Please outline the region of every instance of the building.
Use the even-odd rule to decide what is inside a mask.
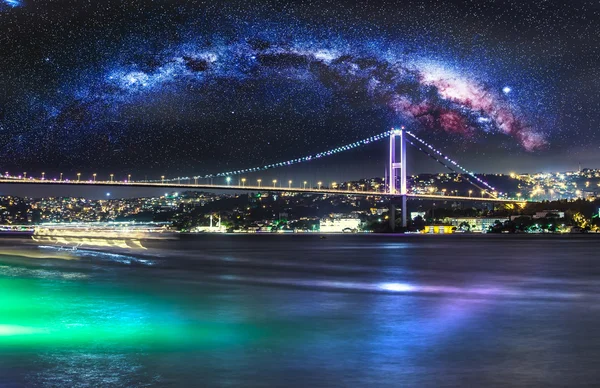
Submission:
[[[418,212],[410,212],[410,219],[413,220],[418,217],[422,217],[420,218],[425,219],[426,215],[426,212],[420,211],[416,211]]]
[[[468,230],[472,232],[487,232],[491,226],[492,226],[498,221],[502,223],[509,220],[508,218],[498,217],[461,217],[459,218],[453,218],[449,220],[450,224],[458,229]]]
[[[358,218],[337,218],[326,218],[320,220],[320,231],[324,233],[345,233],[356,232],[359,230],[361,222]]]
[[[455,227],[451,225],[426,225],[423,231],[423,233],[430,234],[449,234],[454,233]]]
[[[545,210],[540,212],[536,212],[534,216],[533,214],[533,219],[546,218],[550,217],[557,218],[565,218],[565,213],[564,211],[552,210]]]

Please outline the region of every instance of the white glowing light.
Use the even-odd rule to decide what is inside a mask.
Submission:
[[[382,283],[377,286],[382,290],[397,292],[408,292],[415,291],[416,289],[417,288],[409,284],[403,283],[390,282],[388,283]]]
[[[506,86],[502,89],[503,93],[508,94],[513,90],[508,86]]]
[[[313,54],[315,58],[326,62],[330,62],[340,56],[335,52],[328,50],[319,50]]]
[[[21,5],[21,2],[16,0],[4,0],[5,3],[12,7],[16,7]]]
[[[131,72],[125,76],[125,81],[128,86],[137,85],[147,86],[149,78],[150,77],[146,74],[142,72]]]
[[[31,327],[12,325],[0,325],[0,336],[28,335],[42,333],[46,332],[42,329]]]

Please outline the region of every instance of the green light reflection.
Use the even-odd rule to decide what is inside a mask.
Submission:
[[[261,339],[264,333],[257,327],[247,323],[218,321],[209,315],[203,317],[186,312],[185,304],[174,305],[173,301],[144,286],[125,287],[106,282],[79,280],[25,278],[3,278],[0,272],[0,350],[33,350],[42,347],[60,348],[87,347],[110,350],[145,349],[152,350],[178,350],[245,345]],[[207,305],[205,312],[215,308]]]

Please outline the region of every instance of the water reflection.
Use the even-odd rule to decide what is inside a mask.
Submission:
[[[137,239],[102,238],[94,237],[95,238],[81,237],[57,236],[41,236],[33,235],[32,240],[40,244],[54,244],[63,247],[83,247],[106,248],[137,249],[145,249],[145,248],[141,240]]]
[[[405,243],[397,250],[388,248],[395,242],[355,236],[350,243],[334,238],[312,245],[300,240],[212,237],[151,246],[142,253],[80,249],[67,252],[52,244],[30,249],[26,256],[0,255],[0,384],[50,386],[178,386],[187,385],[416,386],[497,385],[508,382],[517,385],[568,385],[577,377],[596,382],[595,362],[600,351],[587,334],[594,331],[600,316],[600,286],[586,258],[600,247],[594,240],[580,245],[578,255],[567,263],[546,258],[561,248],[559,243],[548,243],[548,250],[533,259],[536,268],[543,264],[546,273],[530,272],[524,257],[512,259],[502,242],[474,240],[452,249],[441,239]],[[489,259],[464,258],[464,247],[489,252]],[[362,254],[350,257],[347,250],[335,248],[348,245],[361,246]],[[443,260],[433,254],[442,249],[430,241],[439,241],[445,252]],[[70,260],[59,260],[53,255],[68,255]],[[285,243],[286,249],[272,248]]]

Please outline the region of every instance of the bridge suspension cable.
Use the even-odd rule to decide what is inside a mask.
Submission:
[[[183,177],[162,179],[161,182],[171,182],[180,180],[197,179],[205,179],[219,177],[223,177],[251,173],[281,167],[307,162],[336,154],[363,146],[373,142],[379,141],[383,139],[387,139],[392,131],[387,131],[353,143],[348,144],[326,151],[315,154],[308,155],[303,157],[281,162],[270,164],[263,166],[230,171],[204,175],[199,175],[191,177]]]
[[[393,129],[358,141],[331,149],[323,152],[289,160],[256,167],[242,169],[203,175],[198,175],[191,177],[163,178],[160,182],[172,182],[181,180],[200,179],[206,179],[220,177],[225,177],[256,172],[308,162],[319,159],[363,146],[370,143],[386,139],[392,134]],[[452,165],[470,177],[467,181],[478,188],[491,194],[497,190],[495,188],[459,164],[425,141],[406,129],[404,132],[418,142],[419,144],[407,139],[408,143],[439,163],[454,173],[460,173],[449,165]],[[485,189],[477,184],[478,183],[488,188]],[[158,180],[147,181],[150,182],[159,182]],[[421,145],[427,148],[425,150]]]
[[[431,145],[426,142],[409,131],[404,131],[406,133],[433,152],[435,154],[439,155],[443,160],[447,161],[454,166],[461,170],[461,171],[477,181],[487,188],[494,192],[497,190],[492,186],[480,178],[476,176],[473,172],[468,170],[456,162],[452,159],[442,153]],[[429,156],[453,172],[459,173],[444,162],[437,157],[424,150],[419,146],[408,140],[409,143]],[[480,189],[487,191],[478,185],[474,182],[467,178],[469,182]]]
[[[458,174],[459,172],[446,164],[435,156],[430,153],[417,144],[416,144],[412,141],[408,139],[406,139],[407,142],[414,147],[442,165],[451,171]],[[490,193],[482,187],[472,181],[468,178],[465,179],[472,185],[476,187],[481,190]]]

